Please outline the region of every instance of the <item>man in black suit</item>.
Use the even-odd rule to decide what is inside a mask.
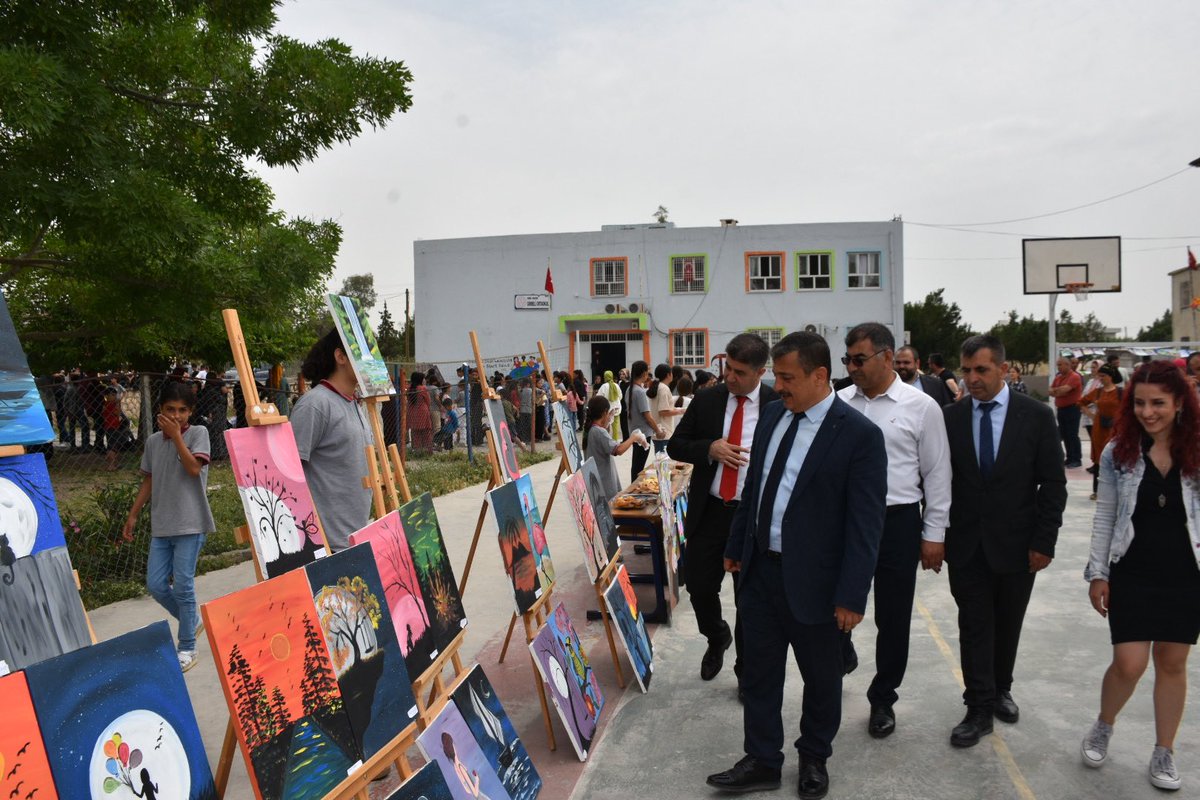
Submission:
[[[895,354],[893,366],[902,381],[919,389],[933,398],[941,407],[954,402],[945,382],[934,376],[919,373],[920,360],[918,351],[914,347],[906,345],[898,349]]]
[[[745,637],[743,671],[745,757],[731,769],[709,776],[707,785],[727,791],[742,792],[779,787],[783,756],[782,708],[788,645],[792,648],[804,683],[800,736],[796,743],[800,758],[799,797],[820,798],[827,794],[829,779],[825,764],[841,721],[842,635],[863,619],[886,513],[887,459],[883,434],[879,428],[832,393],[829,383],[830,351],[823,337],[809,333],[791,333],[772,348],[775,385],[782,401],[765,406],[755,434],[742,498],[735,515],[725,556],[726,570],[741,572],[738,606]]]
[[[945,559],[949,566],[949,584],[959,610],[960,654],[968,713],[950,735],[953,746],[970,747],[993,730],[993,717],[1014,724],[1020,715],[1010,690],[1022,624],[1037,572],[1051,564],[1067,494],[1055,417],[1050,408],[1007,387],[1004,345],[996,337],[985,335],[968,338],[962,345],[962,371],[969,396],[944,409],[953,472],[950,522],[945,541]]]
[[[736,619],[733,636],[722,614],[720,592],[724,573],[723,558],[733,516],[739,504],[749,449],[762,408],[777,397],[773,389],[760,383],[770,351],[766,342],[757,335],[746,333],[735,336],[726,347],[723,383],[697,393],[667,444],[668,453],[673,459],[693,464],[685,526],[687,540],[684,563],[685,583],[701,634],[705,636],[709,644],[701,664],[701,679],[712,680],[723,666],[724,653],[733,641],[735,645],[735,674],[740,674],[741,631]],[[732,575],[736,599],[739,576]]]

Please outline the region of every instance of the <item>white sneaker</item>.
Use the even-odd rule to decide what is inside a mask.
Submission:
[[[1086,766],[1093,768],[1099,768],[1106,762],[1109,740],[1113,732],[1113,727],[1098,718],[1083,740],[1081,746],[1081,751],[1083,762]]]
[[[188,671],[197,663],[197,655],[195,650],[179,651],[177,655],[180,667],[183,673]]]
[[[1149,768],[1149,778],[1152,785],[1158,788],[1168,790],[1179,790],[1182,782],[1175,765],[1172,750],[1168,748],[1155,745]]]

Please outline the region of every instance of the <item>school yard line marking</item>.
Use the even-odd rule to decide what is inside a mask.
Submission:
[[[1025,779],[1006,742],[997,729],[990,737],[994,749],[1016,790],[1022,800],[1036,800],[1036,795]],[[939,628],[927,606],[917,596],[915,604],[939,650],[950,666],[960,688],[965,688],[962,672],[958,661],[948,643],[942,635]]]

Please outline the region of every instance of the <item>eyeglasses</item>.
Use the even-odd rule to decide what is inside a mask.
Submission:
[[[841,358],[842,365],[848,365],[852,363],[859,368],[863,367],[866,362],[886,352],[888,348],[884,348],[869,355],[858,354],[853,356],[846,355]]]

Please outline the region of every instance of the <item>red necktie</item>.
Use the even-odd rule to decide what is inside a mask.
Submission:
[[[728,465],[724,465],[720,485],[720,497],[728,503],[736,499],[739,469],[730,468]],[[741,441],[743,422],[743,408],[747,398],[743,396],[736,396],[737,406],[732,418],[726,440],[731,445],[741,445]]]

